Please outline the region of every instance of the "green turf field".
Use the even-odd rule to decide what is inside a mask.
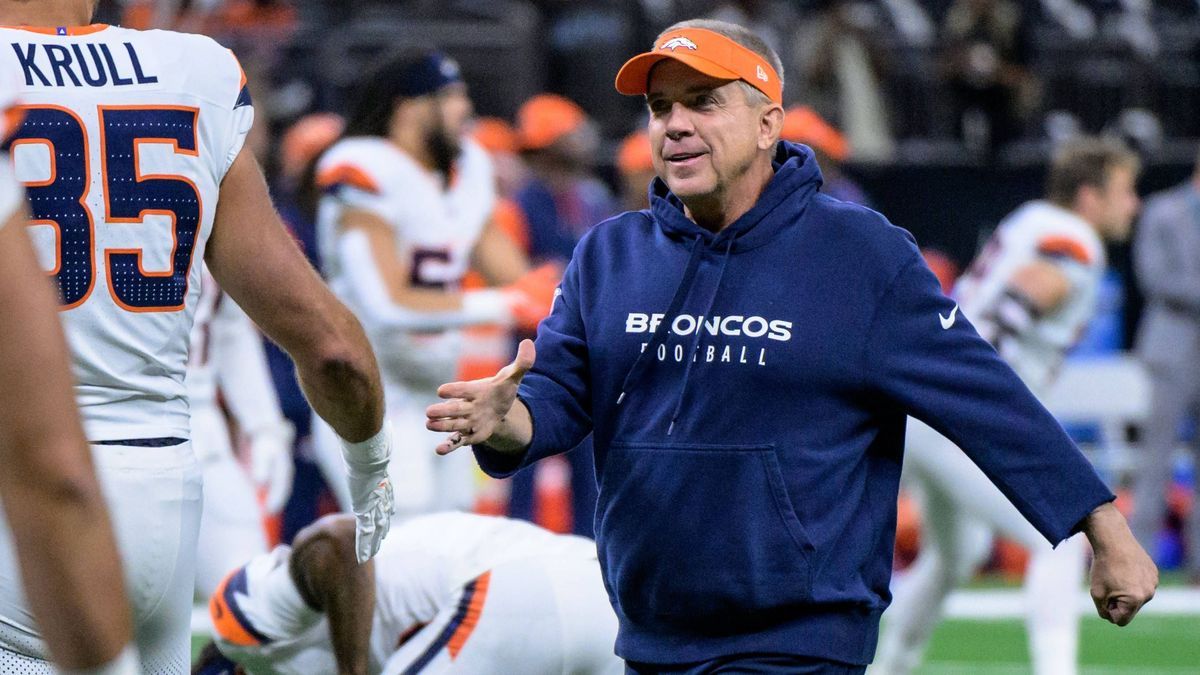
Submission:
[[[1200,674],[1200,616],[1140,616],[1128,627],[1118,628],[1097,618],[1086,618],[1082,625],[1080,656],[1082,675],[1169,675]],[[924,668],[919,671],[922,675],[945,675],[961,673],[975,675],[1016,675],[1030,672],[1023,625],[1019,620],[950,620],[942,623],[935,632]]]
[[[1139,616],[1129,627],[1117,628],[1097,618],[1086,618],[1082,625],[1081,648],[1081,675],[1200,675],[1200,616]],[[1018,675],[1030,673],[1023,626],[1019,620],[950,620],[942,623],[936,631],[920,675]],[[194,652],[200,647],[203,638],[197,636],[193,641]]]

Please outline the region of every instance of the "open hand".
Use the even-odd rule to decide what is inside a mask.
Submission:
[[[516,399],[518,386],[525,375],[533,366],[536,355],[533,342],[529,339],[521,341],[515,360],[490,378],[445,384],[438,388],[438,396],[446,400],[427,408],[427,429],[451,433],[436,449],[438,454],[445,455],[462,446],[483,443],[491,437],[512,408]]]

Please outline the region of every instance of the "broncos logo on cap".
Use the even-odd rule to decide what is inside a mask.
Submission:
[[[691,50],[698,50],[698,46],[693,41],[686,37],[681,36],[670,39],[659,47],[660,50],[669,49],[673,51],[680,47],[684,47]]]

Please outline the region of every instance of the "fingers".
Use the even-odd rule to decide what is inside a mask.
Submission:
[[[437,446],[436,451],[438,455],[446,455],[461,447],[479,442],[484,439],[475,437],[478,436],[473,428],[467,428],[456,432],[447,437],[444,441]]]
[[[453,418],[447,418],[427,419],[426,424],[426,428],[432,431],[443,432],[457,432],[470,433],[468,430],[472,428],[472,423],[468,417],[455,417]]]
[[[536,351],[532,340],[526,339],[521,341],[514,361],[500,371],[497,375],[497,379],[511,379],[518,383],[533,366],[535,361]]]
[[[371,506],[364,512],[356,513],[355,552],[358,563],[362,564],[377,554],[381,547],[383,541],[390,529],[391,517],[394,510],[394,500],[390,481],[383,480],[372,494]]]
[[[465,416],[470,413],[473,408],[468,401],[456,398],[444,402],[431,405],[427,407],[426,414],[427,418],[433,419]]]
[[[439,387],[437,391],[438,398],[449,399],[461,399],[466,401],[470,401],[474,400],[481,384],[488,381],[484,381],[456,382],[444,384]]]

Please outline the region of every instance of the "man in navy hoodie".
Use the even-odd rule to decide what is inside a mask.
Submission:
[[[616,77],[619,92],[646,95],[655,169],[650,210],[622,214],[593,228],[578,245],[537,343],[523,342],[516,360],[491,379],[443,385],[438,394],[447,401],[428,408],[428,428],[451,433],[438,452],[471,444],[483,470],[501,477],[546,456],[565,451],[593,431],[600,491],[596,527],[601,566],[620,624],[616,651],[635,673],[785,672],[790,673],[861,673],[874,654],[880,615],[888,603],[897,493],[907,414],[922,419],[963,449],[1052,543],[1084,530],[1096,550],[1091,589],[1101,616],[1123,626],[1153,594],[1158,574],[1111,503],[1113,496],[1047,411],[947,299],[909,236],[877,213],[818,193],[822,176],[808,147],[778,142],[783,116],[779,58],[748,30],[715,21],[688,21],[667,29],[650,52],[631,59]]]

